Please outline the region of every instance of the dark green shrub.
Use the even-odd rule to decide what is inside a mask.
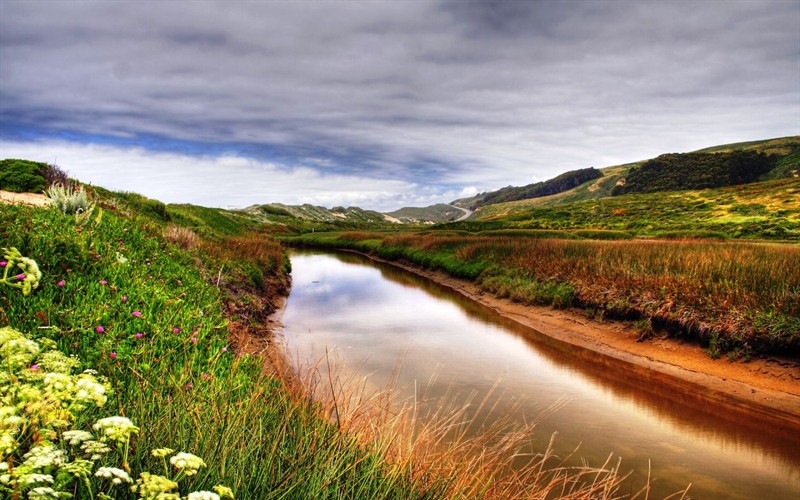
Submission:
[[[46,163],[35,162],[27,160],[15,159],[5,159],[0,162],[0,189],[15,192],[42,192],[47,186],[45,178],[45,172],[48,167]]]

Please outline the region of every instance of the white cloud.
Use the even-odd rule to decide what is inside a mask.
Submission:
[[[193,156],[103,145],[81,144],[62,141],[28,142],[13,142],[1,141],[0,146],[0,158],[21,158],[57,164],[73,177],[85,182],[114,190],[134,192],[169,203],[188,203],[205,206],[242,208],[250,205],[277,202],[292,204],[307,203],[331,207],[336,205],[357,206],[382,210],[394,210],[404,204],[427,204],[432,199],[445,199],[453,193],[426,193],[414,184],[399,180],[380,180],[340,174],[325,174],[307,167],[290,168],[236,156]]]

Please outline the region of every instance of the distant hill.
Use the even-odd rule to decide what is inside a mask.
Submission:
[[[336,207],[329,209],[324,207],[307,204],[299,205],[288,205],[277,203],[263,205],[257,205],[249,207],[245,210],[250,213],[259,214],[263,216],[291,217],[307,221],[326,222],[347,222],[371,224],[384,224],[394,222],[378,211],[366,210],[356,207]]]
[[[577,187],[587,182],[604,176],[599,170],[592,167],[567,172],[549,180],[520,187],[509,186],[496,191],[489,192],[467,199],[456,200],[453,204],[473,210],[485,205],[527,199],[537,198],[561,193]]]
[[[465,212],[447,204],[437,204],[426,207],[405,207],[395,211],[384,214],[403,223],[439,223],[452,221],[462,216]]]

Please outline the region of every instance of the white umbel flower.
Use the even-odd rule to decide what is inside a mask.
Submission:
[[[186,500],[220,500],[220,496],[213,492],[207,491],[198,491],[187,494]]]
[[[180,452],[170,458],[170,463],[176,468],[183,471],[188,476],[196,474],[201,467],[206,467],[206,465],[202,458],[192,454],[184,452]]]
[[[112,467],[101,467],[94,473],[95,477],[97,477],[111,480],[112,484],[132,483],[132,479],[127,472],[121,469]]]
[[[139,428],[132,423],[129,419],[119,416],[113,416],[98,420],[93,427],[96,430],[100,431],[104,438],[114,440],[120,442],[124,442],[128,440],[131,435],[139,432]]]

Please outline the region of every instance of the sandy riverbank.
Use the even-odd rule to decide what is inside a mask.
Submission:
[[[587,319],[581,310],[557,310],[549,307],[527,306],[487,294],[473,283],[451,277],[442,272],[425,270],[415,266],[389,261],[358,252],[352,252],[427,278],[493,310],[498,314],[530,328],[532,338],[542,334],[548,339],[548,343],[571,356],[576,356],[607,367],[612,377],[614,372],[643,384],[652,382],[668,387],[699,404],[726,405],[735,420],[737,412],[746,417],[755,417],[789,429],[800,429],[800,359],[775,356],[758,357],[746,362],[731,362],[724,358],[712,360],[701,346],[676,339],[658,337],[642,342],[638,341],[638,334],[629,323],[608,320],[600,321]]]

